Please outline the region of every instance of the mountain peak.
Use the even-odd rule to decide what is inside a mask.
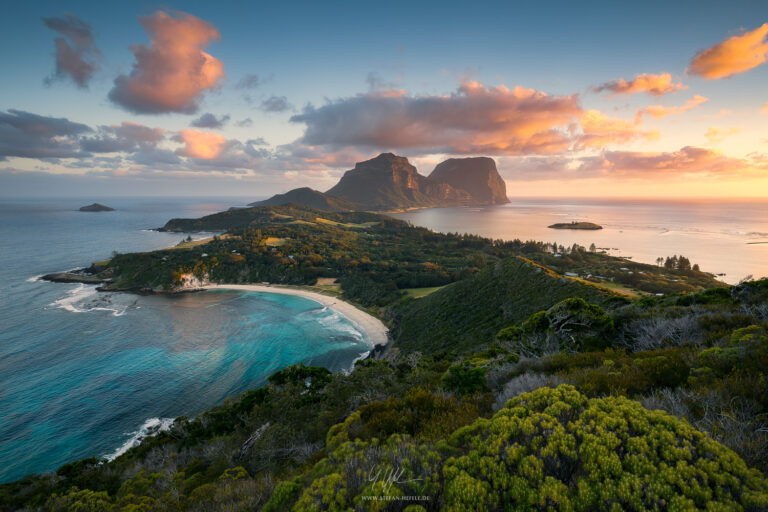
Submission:
[[[506,184],[497,171],[495,160],[488,157],[470,157],[466,158],[451,158],[437,165],[428,178],[441,183],[446,183],[455,188],[467,191],[472,197],[475,204],[505,204],[510,202],[506,194]]]

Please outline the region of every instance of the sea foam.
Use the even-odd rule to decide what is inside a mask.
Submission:
[[[66,295],[54,301],[50,306],[57,307],[73,313],[82,313],[94,311],[106,311],[111,312],[113,316],[119,317],[126,313],[128,306],[120,306],[112,302],[110,295],[103,295],[98,292],[96,285],[88,285],[80,283],[75,288],[68,291]]]
[[[168,430],[174,422],[174,418],[149,418],[135,431],[126,434],[131,437],[113,452],[104,456],[108,461],[112,461],[134,447],[139,445],[145,438],[154,436],[160,432]]]

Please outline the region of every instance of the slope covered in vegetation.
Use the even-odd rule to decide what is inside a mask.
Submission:
[[[35,475],[0,487],[0,510],[148,511],[153,510],[409,510],[764,510],[768,505],[768,305],[768,280],[629,301],[588,284],[569,279],[534,261],[548,258],[546,244],[494,241],[478,237],[437,234],[379,216],[323,213],[291,206],[280,209],[254,209],[237,214],[239,229],[210,242],[176,250],[118,256],[99,269],[121,285],[174,286],[174,272],[198,272],[215,280],[251,280],[270,275],[281,282],[309,283],[326,274],[340,279],[344,295],[392,321],[396,341],[380,360],[360,360],[349,374],[298,365],[279,371],[264,385],[193,418],[178,418],[172,426],[111,462],[88,459],[68,464],[51,475]],[[446,285],[420,298],[404,297],[405,285],[421,281]],[[609,257],[575,251],[567,256],[611,266]]]
[[[584,285],[572,280],[551,276],[542,269],[517,258],[508,258],[489,265],[472,277],[453,284],[399,308],[394,335],[398,346],[404,349],[415,349],[427,352],[438,351],[463,352],[493,340],[497,332],[502,328],[525,319],[537,311],[546,309],[569,297],[580,297],[599,304],[623,304],[625,300],[596,288]]]

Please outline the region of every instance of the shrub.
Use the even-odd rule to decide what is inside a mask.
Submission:
[[[520,349],[526,353],[541,354],[545,347],[575,350],[597,350],[607,347],[614,328],[613,320],[600,305],[587,303],[583,298],[574,297],[563,300],[547,310],[534,313],[518,326],[511,326],[500,330],[496,337],[501,340],[517,342]]]
[[[490,420],[480,420],[453,433],[450,444],[465,451],[465,455],[447,460],[443,468],[448,510],[548,509],[571,510],[646,510],[665,505],[667,510],[732,509],[737,503],[749,511],[768,506],[768,481],[756,470],[751,469],[733,452],[687,424],[660,411],[648,411],[636,402],[623,398],[588,399],[569,385],[546,388],[514,398]]]
[[[758,471],[750,468],[735,453],[686,423],[662,411],[648,411],[636,402],[623,398],[590,399],[564,384],[556,388],[543,388],[513,399],[491,419],[480,419],[453,432],[447,440],[434,443],[396,434],[384,441],[342,441],[308,472],[299,497],[283,503],[285,510],[401,510],[407,503],[393,499],[402,496],[428,496],[433,500],[418,505],[427,509],[451,511],[548,510],[590,511],[595,510],[737,510],[758,511],[768,507],[768,480]],[[369,496],[386,496],[385,500],[368,500]]]
[[[474,368],[468,365],[454,365],[449,368],[442,380],[445,389],[460,395],[489,391],[485,380],[485,370],[482,368]]]

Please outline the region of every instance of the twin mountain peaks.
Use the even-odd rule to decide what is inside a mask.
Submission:
[[[476,206],[508,203],[505,183],[499,174],[494,160],[488,157],[452,158],[438,164],[429,176],[422,176],[407,158],[388,153],[382,153],[376,157],[356,164],[355,168],[347,171],[336,185],[324,193],[306,187],[294,189],[284,194],[278,194],[266,200],[252,203],[248,206],[271,206],[294,203],[314,208],[333,211],[356,210],[369,210],[378,211],[419,207],[460,206]]]

